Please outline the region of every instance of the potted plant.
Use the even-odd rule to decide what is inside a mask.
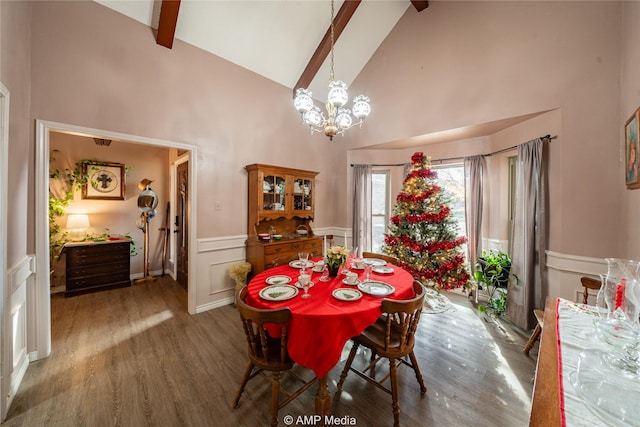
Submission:
[[[509,255],[499,250],[492,250],[488,252],[483,251],[482,256],[477,259],[474,275],[476,281],[479,289],[486,290],[489,297],[489,302],[485,305],[478,305],[479,312],[488,313],[496,317],[504,315],[506,311],[506,300],[507,290],[511,273],[511,259]],[[517,279],[517,276],[513,275]]]

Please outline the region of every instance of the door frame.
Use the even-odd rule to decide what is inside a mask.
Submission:
[[[35,352],[31,354],[31,360],[38,360],[48,356],[51,352],[51,336],[49,255],[48,203],[49,181],[49,139],[50,131],[94,138],[95,137],[116,140],[128,143],[186,150],[189,154],[190,160],[189,178],[192,191],[196,192],[195,163],[197,156],[197,147],[189,144],[97,129],[36,119],[36,130],[35,153],[36,158],[35,167],[36,180],[35,185],[36,259],[36,288],[33,300],[27,302],[34,307],[35,318],[35,325],[29,325],[28,333],[35,337]],[[196,202],[194,197],[191,201],[191,208],[189,212],[189,221],[192,227],[189,233],[190,242],[189,247],[190,253],[195,253],[197,224],[195,216]],[[196,263],[191,262],[189,268],[188,313],[195,314],[195,287],[190,281],[195,277]]]
[[[9,123],[10,91],[0,82],[0,232],[2,236],[0,240],[0,288],[2,288],[2,296],[0,302],[0,392],[3,396],[0,400],[0,421],[4,421],[14,394],[10,393],[12,386],[12,365],[11,346],[5,341],[12,336],[12,325],[10,311],[5,308],[9,306],[11,291],[8,281],[7,260],[8,200],[8,145]],[[19,378],[17,388],[22,378]]]
[[[193,166],[191,153],[187,152],[179,156],[171,165],[171,183],[170,188],[171,194],[170,201],[171,199],[170,214],[171,244],[170,259],[172,263],[172,277],[177,281],[177,240],[175,218],[177,211],[177,199],[176,195],[177,191],[177,169],[179,165],[188,162],[188,176],[191,177]],[[188,275],[188,291],[189,305],[195,307],[195,293],[191,292],[190,288],[192,269],[191,271],[192,252],[191,254],[192,246],[190,241],[187,248],[189,260]],[[189,188],[187,200],[187,221],[189,221],[189,240],[192,236],[191,227],[192,197],[192,181],[190,177],[190,181],[188,184]]]

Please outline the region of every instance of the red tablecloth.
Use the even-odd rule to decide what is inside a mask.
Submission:
[[[376,297],[363,293],[363,297],[356,301],[341,301],[334,298],[331,293],[335,289],[340,287],[351,288],[355,287],[343,284],[342,280],[345,276],[340,274],[328,282],[319,281],[321,274],[314,272],[311,277],[314,285],[309,291],[311,298],[302,299],[303,289],[293,299],[277,302],[263,300],[258,292],[268,284],[264,281],[271,275],[285,275],[292,278],[291,284],[295,284],[299,273],[298,269],[285,265],[264,271],[253,278],[248,285],[249,294],[246,303],[257,308],[273,308],[290,307],[292,317],[289,326],[288,348],[291,358],[298,364],[312,369],[319,378],[327,374],[339,361],[343,347],[349,339],[360,334],[365,328],[375,322],[381,312],[381,297]],[[386,298],[393,299],[407,299],[413,297],[412,276],[400,267],[394,266],[393,274],[382,274],[372,273],[371,279],[385,282],[395,287],[395,292]],[[360,270],[352,270],[359,273],[359,278],[363,280],[364,273]]]

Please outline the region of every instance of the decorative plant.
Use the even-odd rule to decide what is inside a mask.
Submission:
[[[88,176],[82,173],[82,166],[84,159],[75,164],[75,169],[64,168],[64,170],[56,169],[51,169],[49,177],[54,180],[59,184],[55,190],[50,187],[48,203],[49,207],[49,223],[50,253],[53,259],[58,261],[62,248],[69,240],[66,232],[62,232],[60,226],[55,219],[65,214],[65,210],[74,199],[75,191],[80,190],[83,185],[87,183]],[[50,164],[54,159],[53,154],[59,150],[54,150],[50,156]]]
[[[252,270],[252,266],[249,262],[241,262],[230,266],[229,271],[229,275],[235,282],[235,290],[236,292],[243,287],[246,283],[248,273]]]
[[[335,268],[339,267],[346,261],[348,254],[348,249],[344,246],[332,246],[327,250],[326,261],[329,266]]]
[[[504,315],[506,311],[506,296],[510,275],[518,280],[517,276],[510,274],[511,264],[511,259],[509,255],[499,250],[492,250],[488,252],[483,251],[481,256],[476,263],[476,270],[473,277],[476,281],[479,289],[485,289],[489,296],[489,302],[485,305],[479,305],[478,308],[480,312],[489,314],[498,317]],[[496,291],[499,295],[496,298]]]

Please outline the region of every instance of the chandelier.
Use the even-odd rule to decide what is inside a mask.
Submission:
[[[355,96],[352,110],[345,107],[348,101],[347,85],[341,80],[335,80],[334,73],[334,1],[331,0],[330,48],[330,67],[329,88],[326,106],[327,115],[325,116],[318,106],[314,105],[310,89],[298,88],[294,100],[294,106],[301,115],[303,123],[309,126],[311,133],[322,131],[331,140],[338,134],[343,135],[344,131],[356,125],[362,126],[363,121],[371,113],[370,101],[368,97],[361,95]],[[358,122],[353,122],[352,113]]]

